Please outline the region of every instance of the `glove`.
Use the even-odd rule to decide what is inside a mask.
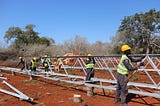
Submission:
[[[144,62],[140,62],[139,65],[140,66],[144,66]]]

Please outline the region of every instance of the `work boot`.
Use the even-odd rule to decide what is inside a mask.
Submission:
[[[114,102],[114,104],[120,104],[120,99],[115,99]]]
[[[122,103],[121,106],[130,106],[126,103]]]
[[[91,97],[94,96],[94,93],[90,91],[87,91],[87,96]]]

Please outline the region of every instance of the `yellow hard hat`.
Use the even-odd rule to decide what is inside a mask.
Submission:
[[[19,59],[20,60],[23,58],[20,56]]]
[[[122,52],[132,49],[131,48],[130,46],[125,44],[125,45],[122,46],[121,49]]]
[[[93,56],[90,54],[86,55],[89,56]]]
[[[35,57],[32,59],[36,61],[38,59]]]
[[[47,55],[44,55],[44,57],[47,57]]]

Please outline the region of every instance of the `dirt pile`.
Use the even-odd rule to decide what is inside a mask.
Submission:
[[[67,59],[63,59],[63,63],[68,65],[72,65],[76,59],[74,58],[65,58]],[[67,53],[64,55],[62,56],[83,56],[85,55],[78,52],[73,52],[75,53]]]

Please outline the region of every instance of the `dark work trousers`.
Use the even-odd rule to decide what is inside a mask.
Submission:
[[[31,69],[32,72],[36,72],[36,67],[34,67],[32,68]]]
[[[22,66],[21,71],[25,68],[25,64],[23,64],[23,68]]]
[[[116,93],[115,100],[119,100],[118,99],[121,95],[121,101],[122,105],[124,103],[126,103],[126,97],[127,89],[127,85],[128,75],[123,75],[117,72],[117,84]]]
[[[93,79],[94,76],[94,69],[92,68],[87,68],[87,70],[86,81],[90,81],[92,77]]]

